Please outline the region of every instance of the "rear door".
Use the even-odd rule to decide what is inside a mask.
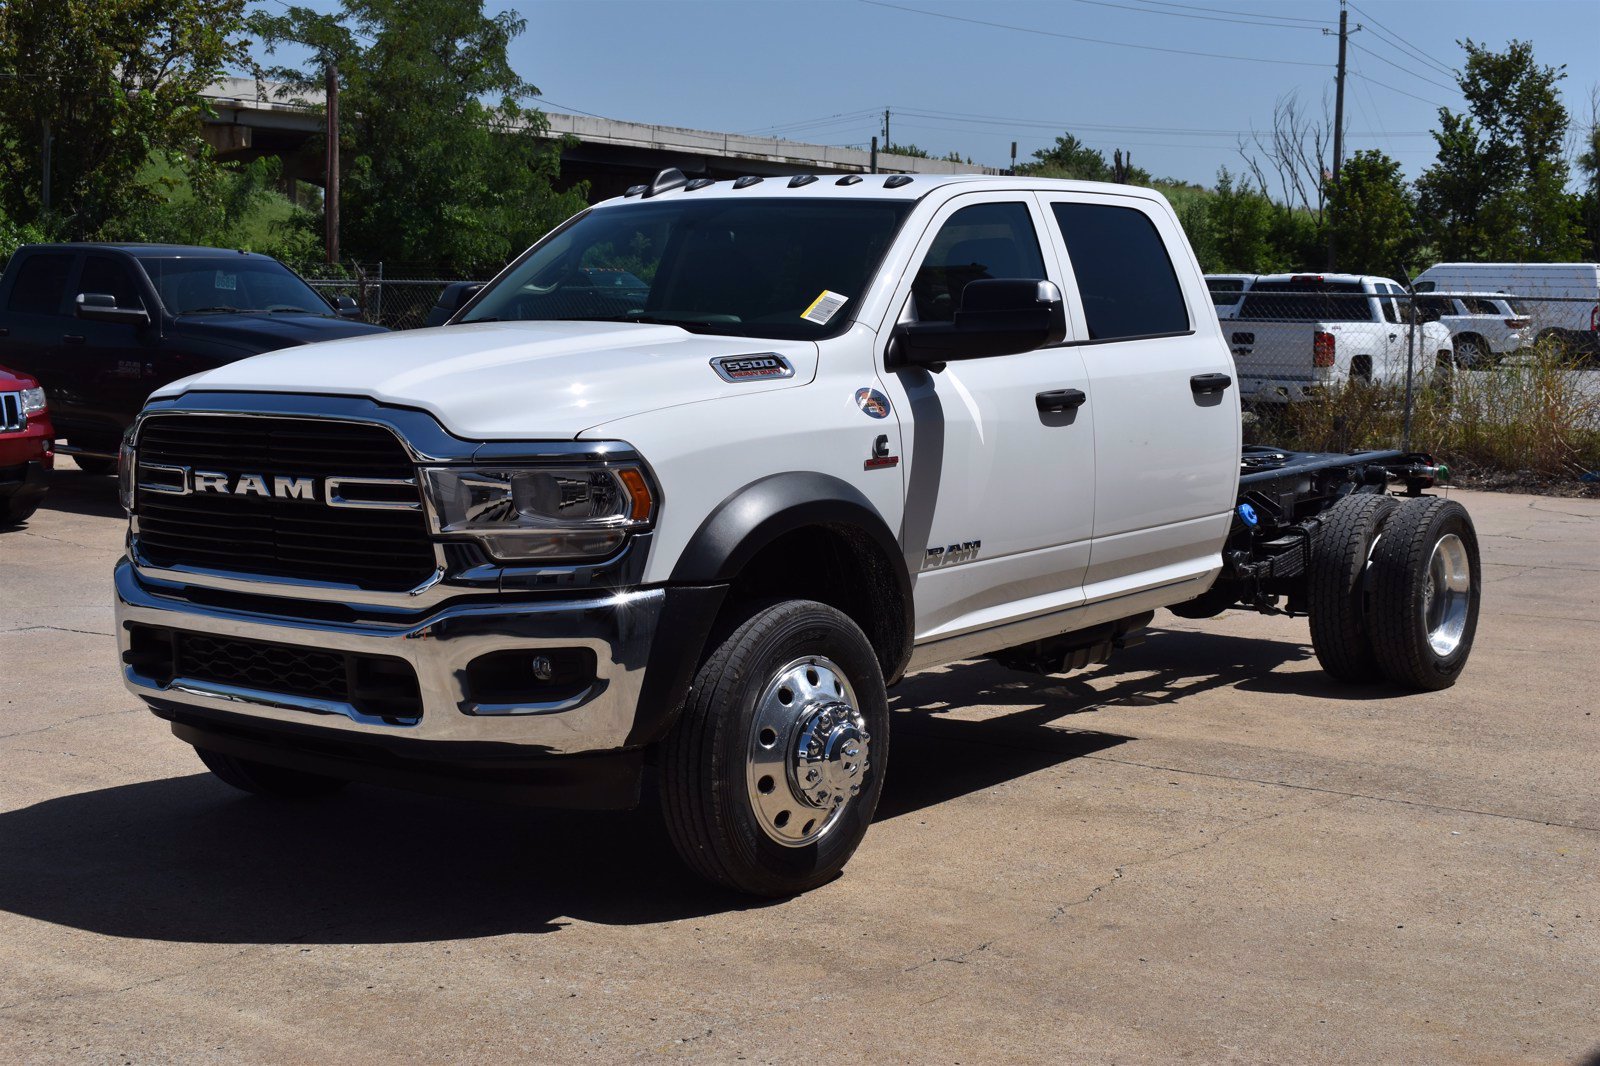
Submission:
[[[1231,521],[1238,471],[1241,428],[1233,364],[1197,272],[1181,282],[1168,247],[1186,248],[1185,239],[1172,216],[1146,199],[1106,194],[1044,193],[1051,234],[1064,272],[1071,275],[1068,301],[1078,319],[1076,344],[1089,378],[1087,410],[1093,411],[1095,470],[1094,523],[1085,594],[1090,602],[1202,577],[1220,566],[1218,551]],[[1183,256],[1184,270],[1193,271],[1192,260]]]

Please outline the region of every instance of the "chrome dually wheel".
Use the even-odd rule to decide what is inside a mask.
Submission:
[[[1449,656],[1460,646],[1472,601],[1472,568],[1465,544],[1459,535],[1449,532],[1435,542],[1428,565],[1426,583],[1420,607],[1429,642],[1436,655]]]
[[[784,846],[801,847],[820,839],[836,825],[850,803],[858,797],[870,765],[871,735],[843,669],[825,657],[809,656],[785,665],[765,688],[757,702],[747,761],[747,792],[761,826],[771,839]]]
[[[1395,683],[1415,689],[1438,690],[1453,685],[1466,665],[1475,635],[1481,596],[1481,571],[1478,542],[1470,516],[1458,502],[1436,497],[1408,498],[1393,515],[1374,548],[1368,572],[1367,623],[1375,655],[1385,677]]]
[[[881,662],[860,627],[840,610],[811,600],[736,605],[739,616],[702,661],[679,719],[660,746],[659,775],[664,821],[678,852],[691,869],[709,879],[741,891],[767,896],[788,896],[809,890],[836,877],[867,833],[881,792],[889,738],[889,715]]]

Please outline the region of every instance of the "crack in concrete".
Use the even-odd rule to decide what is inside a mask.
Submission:
[[[1282,781],[1224,774],[1114,758],[1101,755],[1084,754],[1080,758],[1173,773],[1336,795],[1382,803],[1389,803],[1552,827],[1568,828],[1580,831],[1600,833],[1600,827],[1571,822],[1548,820],[1506,813],[1459,807],[1431,802],[1353,792],[1318,786],[1294,784]]]
[[[1314,804],[1306,807],[1275,812],[1235,823],[1213,835],[1206,841],[1152,858],[1132,860],[1115,867],[1110,879],[1096,886],[1082,899],[1057,906],[1046,924],[1054,924],[1069,911],[1092,902],[1125,876],[1125,871],[1132,867],[1154,865],[1207,849],[1226,839],[1255,825],[1280,818],[1336,807],[1356,797],[1343,796],[1331,802]]]
[[[971,949],[949,956],[935,956],[927,960],[902,969],[901,973],[909,973],[940,962],[963,965],[968,961],[969,957],[988,950],[996,940],[992,939],[982,943]]]
[[[21,531],[21,536],[30,537],[98,552],[114,552],[119,553],[123,550],[120,545],[114,548],[96,546],[33,532]]]
[[[4,740],[44,733],[81,721],[109,716],[134,713],[133,707],[106,712],[99,712],[77,716],[40,727],[0,735],[0,740]]]
[[[30,625],[4,631],[17,633],[44,630],[110,637],[115,637],[114,633],[108,632],[87,630],[53,625]]]

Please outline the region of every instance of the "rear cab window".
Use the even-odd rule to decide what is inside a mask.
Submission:
[[[1183,292],[1162,237],[1150,217],[1136,207],[1089,202],[1051,202],[1050,209],[1070,259],[1091,341],[1126,340],[1189,333],[1191,325]]]
[[[1265,321],[1331,321],[1364,322],[1371,321],[1371,313],[1368,303],[1369,296],[1360,282],[1330,282],[1314,276],[1285,280],[1257,281],[1245,298],[1238,319]]]
[[[17,272],[6,306],[7,312],[60,316],[66,314],[66,291],[75,256],[71,253],[40,253],[26,256],[16,268]]]

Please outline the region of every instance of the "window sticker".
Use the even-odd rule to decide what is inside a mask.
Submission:
[[[804,320],[820,325],[826,325],[847,301],[848,297],[825,289],[810,306],[799,316]]]
[[[218,291],[237,291],[238,274],[218,270],[215,274],[214,288]]]

